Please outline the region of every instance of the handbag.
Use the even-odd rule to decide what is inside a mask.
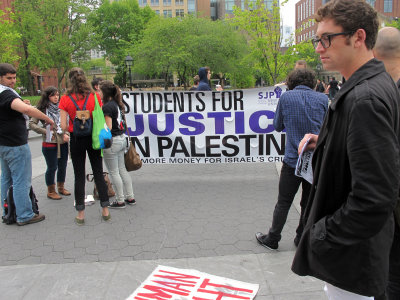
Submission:
[[[129,136],[129,147],[128,151],[124,154],[125,166],[128,172],[133,171],[140,169],[142,165],[142,161],[133,144]]]
[[[141,168],[142,166],[142,161],[133,144],[129,134],[129,130],[127,130],[128,143],[129,147],[127,151],[125,152],[124,157],[125,165],[126,169],[128,172],[137,170]],[[121,114],[123,118],[122,118],[125,122],[126,125],[127,123],[125,117],[122,113]]]
[[[92,149],[106,149],[111,147],[112,143],[112,137],[111,130],[107,126],[103,112],[99,104],[98,99],[96,93],[94,94],[95,102],[95,107],[92,113],[93,119],[92,142]]]
[[[108,195],[110,197],[114,197],[116,193],[115,192],[112,186],[112,184],[109,178],[108,173],[109,172],[103,172],[104,179],[107,185]],[[95,199],[99,200],[99,197],[97,189],[96,184],[94,184],[93,197]],[[94,178],[93,174],[87,174],[86,177],[87,181],[92,182],[93,182]]]

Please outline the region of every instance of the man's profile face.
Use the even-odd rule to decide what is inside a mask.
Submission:
[[[211,71],[208,71],[207,75],[207,79],[210,80],[211,76]]]
[[[6,75],[2,76],[0,76],[0,84],[1,84],[8,87],[13,88],[15,88],[14,87],[16,83],[16,74],[7,73]]]
[[[343,35],[338,35],[330,38],[330,45],[328,48],[324,48],[320,41],[315,50],[320,56],[320,58],[325,70],[331,71],[336,70],[342,72],[348,68],[351,64],[351,60],[353,59],[353,52],[349,50],[351,50],[352,46],[347,40],[349,36]],[[318,23],[318,27],[316,33],[317,37],[327,36],[325,35],[340,33],[344,31],[342,27],[335,24],[334,19],[324,19]]]

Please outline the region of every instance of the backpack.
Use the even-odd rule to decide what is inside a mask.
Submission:
[[[82,110],[79,107],[76,102],[70,94],[69,96],[70,98],[74,104],[76,108],[76,115],[73,121],[73,132],[74,136],[78,137],[82,137],[91,136],[92,134],[92,126],[93,122],[90,116],[90,111],[86,109],[87,102],[90,94],[88,94],[85,100]]]
[[[8,189],[6,199],[4,199],[4,216],[2,216],[2,222],[8,225],[15,223],[16,223],[17,219],[16,213],[16,209],[13,197],[13,186],[12,186]],[[38,201],[32,187],[32,185],[30,189],[29,195],[32,205],[32,209],[35,214],[39,214]]]

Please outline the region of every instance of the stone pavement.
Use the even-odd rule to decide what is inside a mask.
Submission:
[[[36,161],[38,166],[34,167],[33,185],[39,201],[40,211],[47,216],[44,222],[21,227],[14,225],[0,225],[0,299],[125,299],[141,284],[158,264],[181,268],[192,268],[215,275],[261,285],[256,300],[326,299],[322,291],[323,283],[311,277],[299,277],[291,272],[290,268],[295,249],[293,242],[299,215],[295,207],[291,208],[278,251],[270,251],[260,246],[254,238],[255,231],[266,231],[271,222],[273,209],[276,201],[279,165],[271,164],[164,165],[144,165],[142,169],[131,173],[137,205],[117,210],[111,210],[112,219],[109,223],[102,221],[99,203],[86,208],[86,225],[80,227],[74,224],[75,213],[72,195],[59,201],[47,199],[43,173],[46,168],[38,157]],[[71,162],[68,164],[66,187],[73,191],[73,174]],[[87,183],[87,193],[93,193],[93,183]]]

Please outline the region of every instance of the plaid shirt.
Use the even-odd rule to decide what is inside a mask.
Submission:
[[[300,85],[291,90],[286,92],[281,96],[277,106],[273,124],[277,132],[279,132],[286,129],[286,143],[284,160],[283,161],[292,168],[296,167],[298,156],[298,145],[305,134],[309,133],[318,134],[328,107],[328,99],[326,95],[319,93],[304,85]]]

